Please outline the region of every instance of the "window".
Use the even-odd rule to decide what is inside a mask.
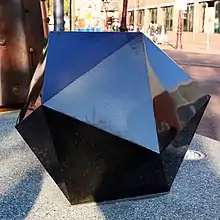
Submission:
[[[205,25],[205,12],[206,4],[204,3],[199,3],[199,20],[197,21],[199,26],[199,31],[200,33],[204,33]]]
[[[139,18],[138,19],[138,23],[140,26],[141,29],[144,25],[144,17],[145,13],[144,9],[142,9],[138,11]]]
[[[155,24],[157,23],[157,8],[151,8],[153,9],[149,9],[149,21]]]
[[[165,19],[164,23],[166,27],[167,32],[168,31],[172,31],[173,29],[173,6],[167,6],[169,7],[165,7],[163,8],[164,14],[164,19]]]
[[[215,18],[214,29],[215,27],[214,32],[216,33],[220,33],[220,2],[216,2],[215,9]]]
[[[193,28],[194,14],[194,4],[188,4],[187,6],[187,10],[183,12],[183,31],[189,32],[193,32]]]
[[[129,14],[130,15],[129,20],[129,25],[133,24],[134,26],[134,11],[130,11]]]

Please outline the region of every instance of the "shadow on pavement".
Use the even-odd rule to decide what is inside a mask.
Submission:
[[[24,161],[28,152],[23,142],[21,143],[14,129],[15,122],[17,117],[17,112],[8,113],[0,114],[0,220],[21,220],[25,219],[30,211],[34,205],[37,198],[41,190],[42,184],[42,179],[43,171],[36,166],[30,162]],[[20,167],[20,162],[25,164],[28,166],[32,165],[32,167],[25,167]],[[25,168],[25,172],[21,169]]]
[[[33,207],[41,189],[42,181],[42,173],[35,170],[34,170],[27,172],[11,189],[10,188],[6,194],[1,196],[0,201],[0,219],[3,220],[20,220],[25,219],[32,208]]]

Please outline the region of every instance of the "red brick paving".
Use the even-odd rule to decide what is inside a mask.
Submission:
[[[174,50],[164,50],[169,56],[178,62],[188,63],[188,64],[192,63],[195,64],[212,65],[219,66],[220,69],[220,52],[219,50],[219,54],[208,54],[192,52],[185,52]]]
[[[174,51],[165,51],[170,56],[176,61],[180,63],[189,63],[186,65],[181,65],[181,67],[195,79],[200,81],[202,86],[206,92],[210,94],[212,97],[208,106],[201,122],[197,130],[197,133],[220,141],[220,112],[219,108],[220,104],[220,55],[201,54],[193,53],[189,53]],[[193,63],[203,64],[207,65],[206,67],[202,66],[187,65]],[[208,67],[212,64],[219,65],[219,68]]]

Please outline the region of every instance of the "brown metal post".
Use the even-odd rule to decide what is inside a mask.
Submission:
[[[137,11],[138,9],[137,14],[137,32],[140,32],[140,27],[141,15],[139,7],[140,7],[139,2],[139,0],[137,0]]]
[[[20,0],[12,1],[6,0],[8,1],[0,1],[0,76],[0,106],[11,106],[24,103],[24,102],[33,73],[39,60],[39,56],[44,45],[42,22],[42,18],[40,8],[40,4],[39,0]]]
[[[70,27],[70,31],[72,31],[72,18],[73,20],[72,12],[72,0],[69,0],[69,15]]]
[[[181,29],[183,29],[182,24],[182,14],[181,10],[179,10],[178,15],[178,20],[177,33],[176,44],[176,48],[177,50],[180,44],[180,49],[183,49],[182,42],[182,34],[183,30]]]
[[[46,4],[46,0],[40,0],[41,12],[42,16],[43,26],[44,36],[46,40],[48,37],[49,31],[48,20],[47,13]]]
[[[122,17],[121,21],[120,30],[122,32],[124,32],[128,31],[126,22],[127,18],[127,12],[128,0],[123,0],[123,6]]]
[[[106,19],[105,17],[106,21],[105,24],[106,28],[105,26],[106,31],[108,31],[108,10],[109,9],[105,8],[105,12],[106,16],[105,15]]]

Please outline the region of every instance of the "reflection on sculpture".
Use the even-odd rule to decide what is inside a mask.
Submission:
[[[36,90],[39,96],[42,90],[41,104],[28,116],[26,107],[24,108],[16,128],[69,200],[71,204],[76,204],[94,201],[101,202],[164,193],[169,191],[181,163],[210,98],[209,95],[203,94],[198,84],[191,79],[188,75],[147,38],[141,33],[79,33],[54,33],[50,34],[44,77],[39,77],[35,87],[30,92],[28,103],[32,103],[36,100]]]

